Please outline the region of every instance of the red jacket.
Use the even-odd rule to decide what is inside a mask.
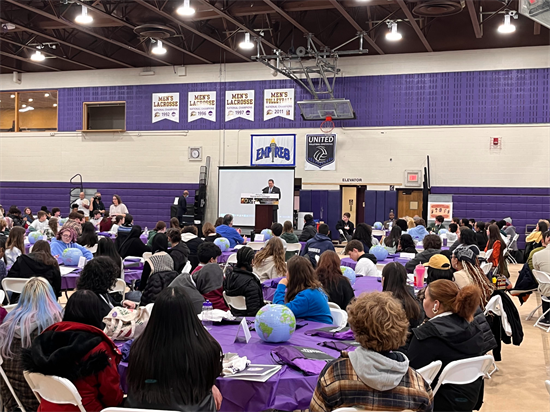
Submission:
[[[490,257],[488,258],[488,262],[492,263],[493,267],[498,267],[499,265],[499,261],[501,245],[502,245],[500,240],[496,240],[493,244],[492,253]],[[485,249],[485,252],[489,251],[488,250],[488,243]]]
[[[120,385],[120,378],[117,367],[121,360],[121,354],[112,341],[99,329],[89,325],[73,322],[59,322],[49,327],[33,341],[32,346],[24,351],[23,356],[24,369],[33,372],[64,377],[72,381],[82,398],[82,404],[87,412],[100,411],[104,408],[118,406],[122,403],[123,395]],[[54,404],[42,399],[38,411],[48,412],[79,411],[78,407],[68,404]]]

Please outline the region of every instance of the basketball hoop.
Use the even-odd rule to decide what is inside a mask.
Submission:
[[[321,123],[320,128],[320,129],[323,133],[328,134],[333,131],[333,130],[335,126],[331,116],[326,116],[325,121]]]

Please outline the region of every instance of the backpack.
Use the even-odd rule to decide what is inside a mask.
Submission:
[[[139,307],[135,309],[130,309],[123,307],[114,307],[103,320],[104,324],[105,324],[104,333],[113,340],[127,340],[137,338],[142,333],[146,326],[150,316],[149,310],[145,307]]]

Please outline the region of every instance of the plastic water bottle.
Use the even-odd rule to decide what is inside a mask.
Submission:
[[[213,308],[212,304],[209,300],[205,300],[205,301],[202,306],[202,313],[201,311],[202,322],[206,329],[211,329],[207,327],[212,325],[212,312]]]
[[[143,233],[143,234],[147,236],[149,232],[147,227],[145,227]]]

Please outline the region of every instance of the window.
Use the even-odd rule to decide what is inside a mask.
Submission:
[[[0,93],[0,132],[32,132],[57,131],[57,91],[48,91],[4,92]]]
[[[83,119],[83,131],[96,131],[100,132],[107,131],[125,131],[126,124],[125,126],[126,102],[84,102]]]
[[[15,97],[16,97],[15,93],[7,92],[2,92],[0,95],[0,132],[11,132],[15,131]]]

